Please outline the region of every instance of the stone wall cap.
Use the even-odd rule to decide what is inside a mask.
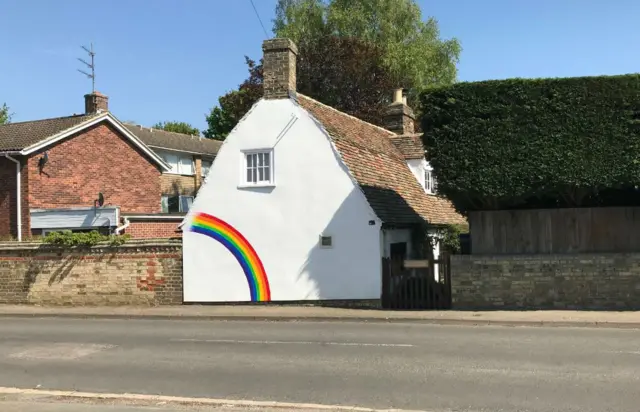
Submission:
[[[275,38],[269,39],[264,41],[262,45],[263,53],[264,51],[285,50],[287,49],[292,51],[296,56],[298,53],[298,49],[295,43],[291,40],[287,38]]]
[[[0,242],[0,252],[8,250],[33,250],[37,249],[46,250],[73,249],[121,249],[155,247],[182,247],[182,239],[133,239],[135,240],[130,240],[120,245],[112,245],[108,242],[102,242],[94,246],[89,247],[75,246],[68,247],[40,242],[18,242],[14,241],[4,242]]]

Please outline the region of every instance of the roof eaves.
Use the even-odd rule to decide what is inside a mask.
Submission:
[[[100,115],[90,118],[82,122],[39,141],[31,145],[21,149],[20,154],[23,155],[28,155],[36,151],[43,149],[72,134],[82,130],[87,127],[101,121],[106,118],[108,113],[105,113]]]
[[[37,151],[45,148],[73,134],[83,130],[100,122],[106,120],[140,149],[146,154],[165,171],[170,171],[171,167],[159,156],[150,148],[136,136],[131,133],[118,119],[109,112],[104,112],[81,123],[57,133],[25,148],[20,151],[20,155],[28,155]]]
[[[147,145],[151,148],[161,150],[176,152],[186,153],[207,156],[215,157],[216,155],[215,153],[207,152],[202,152],[187,150],[177,149],[173,148],[169,148],[161,146],[153,145]]]
[[[139,138],[134,134],[121,122],[113,115],[108,111],[106,119],[107,119],[123,134],[127,137],[144,152],[149,156],[159,165],[166,171],[170,171],[171,167],[157,154],[147,145]]]

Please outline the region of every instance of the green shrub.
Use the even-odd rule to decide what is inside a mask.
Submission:
[[[63,231],[59,232],[51,232],[44,237],[43,242],[50,244],[68,247],[83,246],[94,246],[100,243],[107,243],[112,246],[116,246],[124,244],[131,236],[127,234],[123,235],[103,235],[96,231],[75,233],[68,231]]]
[[[459,211],[547,207],[610,206],[640,204],[640,194],[636,188],[640,178],[640,75],[631,75],[554,79],[517,79],[463,83],[426,91],[421,96],[423,138],[427,152],[427,157],[434,169],[438,184],[438,191],[451,200]]]

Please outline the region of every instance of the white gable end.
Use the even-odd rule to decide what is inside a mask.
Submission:
[[[278,301],[332,299],[379,299],[381,286],[380,224],[359,188],[354,182],[325,132],[310,114],[289,99],[259,101],[226,139],[213,163],[206,181],[200,190],[183,225],[184,237],[184,299],[188,302],[215,302],[263,300]],[[233,232],[225,238],[224,231]]]

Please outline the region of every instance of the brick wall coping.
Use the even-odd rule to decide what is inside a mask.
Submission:
[[[571,259],[575,260],[600,258],[633,256],[640,255],[640,251],[636,252],[597,252],[575,253],[538,254],[489,254],[451,255],[452,258],[462,261],[496,261],[505,260],[514,261],[533,260],[538,261],[545,260],[552,261],[562,259]]]
[[[121,216],[131,221],[157,221],[161,222],[168,221],[183,221],[187,214],[179,215],[155,214],[130,214],[122,213]]]
[[[70,250],[83,250],[94,251],[108,249],[114,250],[119,249],[155,248],[182,248],[182,239],[140,239],[138,240],[130,240],[121,245],[111,246],[107,241],[91,247],[62,247],[57,245],[53,245],[40,242],[0,242],[0,251],[15,250],[42,250],[44,251],[65,249]]]

